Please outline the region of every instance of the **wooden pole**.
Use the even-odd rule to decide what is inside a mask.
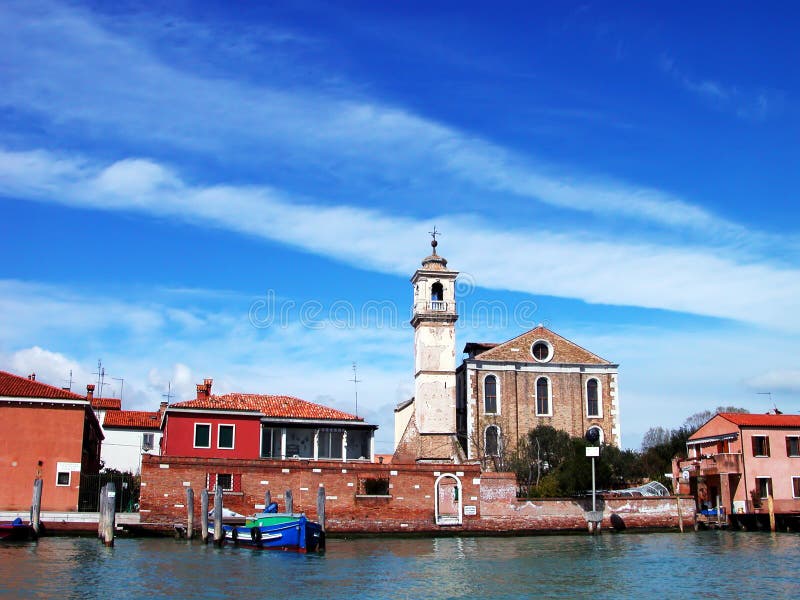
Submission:
[[[265,512],[269,506],[272,502],[271,497],[271,493],[269,489],[267,489],[265,493],[265,510],[264,508]]]
[[[325,526],[325,504],[326,498],[325,489],[323,485],[318,488],[317,501],[317,519],[324,532]]]
[[[186,535],[187,539],[192,540],[194,533],[194,492],[191,487],[187,487],[186,492],[187,499],[186,503],[187,509],[187,524]]]
[[[291,490],[286,490],[285,495],[285,511],[290,514],[293,513],[293,498]]]
[[[684,532],[683,517],[682,518],[681,501],[680,496],[677,496],[676,500],[678,520],[679,529],[682,534]]]
[[[201,493],[201,538],[204,544],[208,542],[208,526],[209,494],[207,489],[203,489]]]
[[[104,519],[104,544],[107,546],[114,546],[115,516],[116,492],[114,482],[109,482],[107,485],[106,496],[105,500],[106,504]]]
[[[223,511],[223,491],[218,483],[215,487],[214,510],[214,544],[218,546],[222,545],[224,538],[224,534],[222,517]]]
[[[105,498],[106,498],[107,484],[102,486],[102,487],[99,493],[98,504],[98,539],[103,539],[104,533],[104,516],[106,507]]]
[[[38,477],[34,481],[32,503],[31,507],[30,522],[36,536],[38,537],[40,530],[40,515],[41,507],[42,485],[42,479]]]
[[[770,531],[775,532],[776,530],[776,522],[774,508],[774,503],[772,494],[770,493],[767,498],[768,509],[769,513]]]

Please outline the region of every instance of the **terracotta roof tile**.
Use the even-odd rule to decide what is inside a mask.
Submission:
[[[111,410],[105,414],[103,428],[124,428],[147,429],[160,429],[161,420],[159,412],[135,411]]]
[[[91,401],[91,405],[93,409],[116,410],[121,410],[121,399],[113,398],[98,397],[94,397]]]
[[[212,395],[208,398],[197,399],[170,404],[170,408],[192,408],[218,410],[259,412],[268,417],[317,420],[357,421],[363,421],[363,418],[331,408],[289,396],[277,395],[260,395],[252,394],[232,393],[223,395]]]
[[[81,400],[85,401],[86,397],[54,386],[36,381],[10,373],[4,371],[0,371],[0,396],[11,397],[39,398],[54,399]]]
[[[758,414],[736,413],[721,413],[718,415],[739,426],[762,427],[800,427],[800,415],[786,414],[777,415],[775,414]]]

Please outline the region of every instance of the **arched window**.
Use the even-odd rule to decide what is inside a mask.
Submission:
[[[439,282],[435,282],[431,288],[431,300],[435,302],[436,301],[443,301],[443,285]]]
[[[484,397],[485,413],[496,414],[497,412],[497,378],[493,375],[488,375],[484,380]]]
[[[597,379],[592,378],[587,381],[586,388],[587,410],[587,417],[600,417],[599,388],[599,383]]]
[[[499,427],[492,425],[485,429],[485,456],[498,456],[500,449],[500,432]]]
[[[551,415],[550,396],[550,380],[546,377],[539,377],[536,382],[536,415],[547,416]]]

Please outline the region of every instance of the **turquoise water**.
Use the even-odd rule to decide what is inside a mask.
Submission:
[[[621,534],[522,537],[329,539],[326,555],[302,555],[228,547],[220,549],[186,541],[153,538],[117,539],[115,548],[107,548],[94,538],[44,538],[37,543],[0,546],[0,598],[347,598],[493,598],[681,598],[691,596],[710,598],[795,598],[800,590],[800,535],[782,533],[706,532],[693,533]]]

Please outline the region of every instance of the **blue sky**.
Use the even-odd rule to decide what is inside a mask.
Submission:
[[[798,215],[800,117],[794,4],[712,2],[690,7],[666,3],[458,3],[292,2],[279,5],[184,2],[154,3],[64,3],[29,0],[0,5],[0,367],[62,386],[71,369],[77,390],[94,380],[98,357],[107,369],[105,395],[123,391],[127,408],[153,408],[171,384],[175,401],[193,397],[195,383],[212,376],[217,392],[287,393],[353,411],[352,361],[359,363],[359,413],[379,426],[378,451],[391,451],[393,407],[414,389],[409,278],[427,252],[432,225],[442,231],[439,250],[461,272],[458,350],[468,341],[502,341],[540,323],[619,364],[623,445],[638,448],[643,431],[654,425],[678,426],[687,415],[723,404],[798,412],[800,320],[800,243]]]

